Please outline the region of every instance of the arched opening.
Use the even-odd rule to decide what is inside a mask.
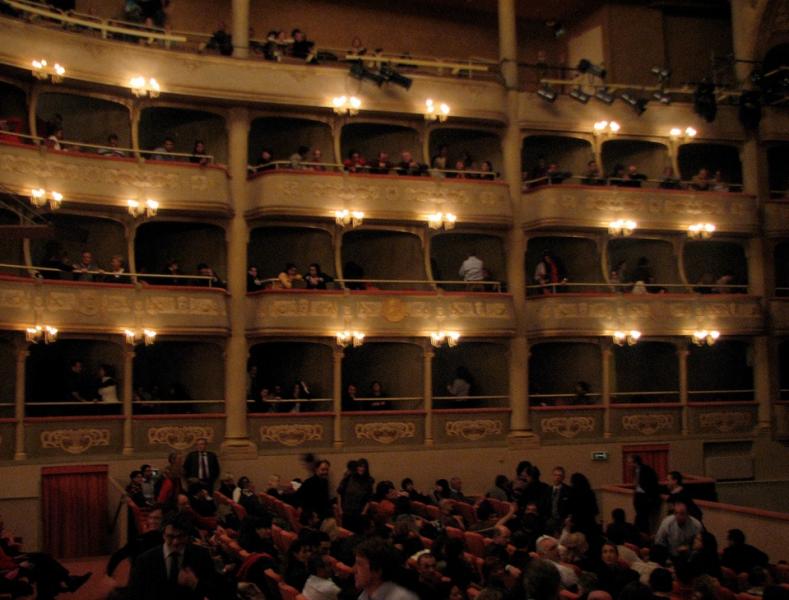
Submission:
[[[402,152],[407,151],[418,158],[422,155],[418,132],[412,128],[404,126],[378,123],[350,123],[341,129],[341,160],[347,159],[351,152],[358,151],[369,162],[378,157],[380,152],[385,152],[388,156],[388,160],[393,163],[398,163]]]
[[[114,134],[118,136],[118,147],[131,148],[131,125],[129,109],[124,105],[104,99],[73,94],[46,92],[37,97],[36,114],[38,135],[44,137],[50,136],[59,125],[63,128],[63,140],[102,145],[107,145],[109,135]],[[95,150],[86,148],[87,153]]]
[[[22,237],[14,232],[13,227],[21,225],[21,220],[18,215],[8,210],[0,209],[0,232],[4,232],[0,237],[0,261],[5,264],[20,265],[24,265],[23,241]],[[25,271],[20,269],[0,267],[0,273],[18,276],[25,276]]]
[[[431,130],[429,140],[429,149],[432,167],[434,157],[439,154],[440,146],[446,146],[448,151],[447,169],[455,169],[456,161],[463,160],[466,170],[479,171],[484,161],[490,161],[493,172],[502,172],[503,164],[500,136],[495,133],[487,131],[459,128],[441,127]]]
[[[690,241],[685,244],[683,257],[685,274],[689,283],[695,284],[694,291],[702,293],[731,293],[744,292],[748,288],[729,288],[728,285],[736,285],[747,286],[748,281],[747,262],[744,249],[739,243],[719,241]]]
[[[204,153],[213,156],[213,162],[223,164],[227,163],[227,137],[224,118],[214,113],[199,110],[161,107],[149,107],[142,111],[139,126],[139,143],[142,150],[149,151],[162,147],[166,138],[171,138],[174,142],[173,152],[182,153],[193,153],[196,140],[201,140],[206,144]],[[146,159],[161,156],[145,152]],[[178,161],[188,161],[188,157],[179,157]]]
[[[180,273],[187,275],[198,274],[198,264],[208,264],[222,281],[227,273],[226,262],[226,249],[223,229],[218,226],[205,223],[156,221],[142,224],[137,231],[135,239],[135,255],[137,271],[141,273],[167,274],[167,266],[172,260],[178,263]],[[174,280],[159,278],[150,278],[149,283],[171,285],[206,285],[186,279]]]
[[[343,233],[342,246],[343,278],[348,279],[365,280],[386,280],[364,284],[349,283],[345,286],[354,289],[379,289],[383,290],[430,289],[429,284],[409,283],[398,283],[398,281],[426,281],[426,275],[422,245],[418,237],[412,233],[386,230],[361,229]]]
[[[334,251],[332,245],[332,237],[328,231],[316,228],[296,227],[261,226],[252,230],[248,250],[248,266],[257,266],[259,278],[264,279],[276,278],[279,273],[283,271],[287,263],[295,263],[300,274],[305,275],[310,263],[318,263],[322,271],[335,278]],[[305,287],[299,282],[295,282],[293,287]]]
[[[133,364],[134,414],[168,414],[222,412],[224,408],[224,386],[225,374],[223,350],[220,344],[194,341],[158,341],[150,346],[141,346],[136,349]]]
[[[567,173],[577,176],[585,172],[589,161],[594,161],[594,155],[591,143],[586,140],[570,137],[554,135],[533,135],[525,138],[522,143],[521,164],[525,179],[529,180],[538,179],[544,176],[543,171],[552,164],[556,164],[556,171],[560,173]],[[551,178],[553,183],[559,183],[562,179]],[[544,157],[544,164],[540,163]],[[578,183],[577,179],[571,181]]]
[[[612,357],[615,375],[615,388],[611,394],[613,403],[655,403],[679,401],[679,369],[676,348],[673,344],[664,342],[641,341],[633,346],[615,347]]]
[[[783,198],[789,195],[789,171],[786,167],[789,162],[789,143],[776,143],[767,148],[769,186],[771,197],[779,198]]]
[[[710,181],[709,189],[713,191],[727,191],[738,192],[742,191],[742,169],[738,150],[735,146],[705,142],[684,144],[679,148],[678,161],[682,181],[693,182],[693,178],[706,169]]]
[[[248,150],[248,165],[258,165],[263,150],[267,148],[271,152],[273,160],[286,160],[302,146],[310,147],[309,161],[312,159],[312,150],[317,149],[321,151],[321,162],[331,163],[335,161],[331,129],[328,124],[317,121],[304,119],[280,117],[260,117],[252,121],[249,133]]]
[[[688,377],[688,395],[691,402],[753,400],[754,396],[753,372],[750,345],[743,341],[733,340],[719,340],[712,346],[691,346],[687,361]]]
[[[20,133],[25,134],[29,133],[28,122],[28,114],[27,99],[24,91],[13,85],[4,82],[0,82],[0,142],[27,142],[10,134],[15,133]]]
[[[57,342],[49,344],[34,344],[29,347],[29,355],[26,360],[26,416],[50,416],[116,414],[121,414],[121,403],[123,350],[120,345],[105,341],[61,338]],[[115,391],[109,386],[100,386],[100,368],[116,382]]]
[[[783,297],[789,296],[789,241],[785,241],[777,244],[774,251],[775,287],[775,295]]]
[[[506,277],[506,261],[503,240],[500,236],[473,233],[450,232],[436,234],[430,239],[432,277],[436,281],[463,280],[460,269],[463,263],[472,253],[482,261],[489,280],[494,281],[503,281]],[[444,284],[440,287],[450,290],[465,290],[465,285]]]
[[[433,408],[458,409],[462,408],[495,407],[508,406],[509,384],[507,347],[501,343],[477,341],[462,341],[456,347],[437,349],[432,362]]]
[[[275,413],[332,411],[333,361],[331,348],[324,344],[305,342],[265,342],[252,346],[248,363],[248,387],[247,394],[250,412],[259,413]]]
[[[526,275],[528,284],[527,295],[541,295],[545,293],[570,291],[577,293],[603,291],[607,289],[604,285],[584,285],[602,283],[601,262],[597,245],[592,239],[580,237],[545,236],[528,239],[525,261]],[[547,251],[556,263],[559,280],[564,276],[569,285],[545,286],[540,285],[538,268]]]
[[[0,339],[0,418],[9,418],[14,416],[15,393],[16,387],[16,354],[14,345],[10,340]]]
[[[529,367],[529,394],[530,404],[537,406],[577,406],[600,404],[602,389],[602,356],[599,344],[585,342],[546,342],[533,345],[530,350]]]
[[[401,410],[416,409],[422,407],[422,375],[423,365],[421,348],[414,344],[399,342],[365,342],[360,348],[346,348],[342,366],[342,411],[379,410]],[[376,396],[372,388],[375,382],[380,382],[380,395]],[[349,393],[350,386],[356,386],[356,395]]]
[[[612,179],[610,184],[628,187],[654,187],[653,182],[661,178],[665,173],[666,167],[671,165],[666,146],[662,144],[643,140],[623,139],[613,139],[604,141],[602,148],[602,158],[604,174]]]
[[[61,269],[60,273],[52,271],[42,271],[42,277],[49,279],[61,279],[99,282],[104,280],[103,276],[94,272],[100,269],[110,270],[113,257],[119,257],[128,271],[126,233],[122,224],[112,220],[78,215],[66,214],[58,212],[47,215],[54,231],[52,239],[36,239],[31,241],[31,250],[33,265]],[[71,273],[72,268],[81,264],[87,267],[88,273]]]
[[[627,237],[625,238],[613,238],[608,241],[608,268],[613,280],[628,285],[619,289],[626,291],[657,293],[663,291],[682,293],[687,291],[681,282],[678,270],[678,261],[671,243],[665,240]],[[643,281],[643,286],[638,283]]]

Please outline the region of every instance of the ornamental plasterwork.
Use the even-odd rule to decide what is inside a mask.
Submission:
[[[110,429],[81,428],[74,429],[45,430],[40,433],[41,447],[47,449],[60,449],[70,454],[80,454],[93,447],[105,446],[109,446],[110,442]]]
[[[622,417],[622,426],[625,431],[636,431],[644,435],[654,435],[660,432],[673,430],[674,424],[674,415],[670,414],[639,414],[637,415],[627,415]]]
[[[749,412],[740,412],[722,411],[705,413],[699,415],[699,425],[700,429],[710,431],[710,430],[721,433],[727,433],[749,429],[753,423],[753,415]]]
[[[296,447],[310,441],[322,441],[324,437],[324,427],[319,424],[280,424],[278,425],[265,425],[260,427],[259,432],[261,441],[277,443],[289,447]]]
[[[551,417],[541,419],[541,429],[543,433],[554,433],[562,437],[570,439],[575,437],[584,432],[594,432],[595,428],[595,418],[588,416],[572,416],[568,417]]]
[[[387,445],[401,439],[414,438],[416,433],[416,427],[414,423],[410,422],[373,422],[356,424],[354,428],[355,437],[360,440],[371,440],[381,444]]]
[[[177,450],[184,450],[193,446],[198,439],[205,438],[209,443],[213,441],[214,437],[214,428],[209,426],[191,425],[186,426],[172,426],[152,427],[148,429],[147,433],[148,443],[151,445],[165,445]]]
[[[476,441],[488,437],[501,435],[503,430],[502,420],[480,419],[478,420],[467,420],[447,421],[445,424],[445,432],[447,436],[454,437],[461,437],[471,441]]]

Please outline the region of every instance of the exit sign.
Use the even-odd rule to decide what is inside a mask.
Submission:
[[[607,461],[609,458],[609,453],[606,451],[594,451],[591,456],[593,461]]]

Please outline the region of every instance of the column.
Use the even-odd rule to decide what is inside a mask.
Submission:
[[[432,446],[434,443],[432,425],[433,396],[432,377],[432,360],[434,356],[434,351],[430,348],[426,348],[423,354],[423,394],[424,410],[426,411],[425,422],[425,446]]]
[[[613,352],[609,341],[603,341],[602,356],[602,388],[601,392],[602,396],[601,400],[604,407],[603,428],[604,434],[604,438],[611,438],[611,368]]]
[[[333,442],[334,448],[339,448],[343,446],[342,431],[342,362],[344,356],[344,352],[342,348],[336,347],[333,352],[333,377],[332,390],[334,421]]]
[[[677,348],[677,354],[679,362],[679,385],[680,401],[682,413],[682,427],[681,429],[682,435],[687,435],[689,431],[689,410],[688,403],[689,399],[688,388],[688,379],[687,362],[689,351],[683,344]]]
[[[127,346],[123,354],[122,391],[122,410],[124,419],[123,424],[123,455],[130,455],[134,452],[133,429],[133,359],[135,355],[132,346]]]
[[[518,438],[522,441],[527,438],[534,438],[529,421],[528,376],[529,349],[525,336],[518,336],[511,339],[509,356],[510,360],[509,370],[510,404],[511,411],[510,428],[510,439]]]
[[[769,351],[769,340],[767,336],[753,337],[752,347],[753,353],[753,367],[754,397],[758,404],[758,411],[756,431],[763,433],[769,433],[772,428],[771,396]]]
[[[249,114],[247,108],[234,108],[229,111],[228,120],[230,190],[233,201],[234,210],[227,229],[227,253],[230,332],[226,342],[225,371],[225,410],[226,414],[225,437],[222,448],[226,454],[239,457],[256,457],[256,445],[249,439],[248,432],[246,392],[246,371],[248,350],[246,338],[246,276],[248,229],[244,216],[247,200],[246,168],[247,164],[247,143],[249,127]]]
[[[232,0],[232,30],[233,56],[239,58],[247,58],[249,53],[249,26],[250,0]]]
[[[16,349],[15,390],[15,449],[14,460],[24,460],[28,458],[25,449],[25,427],[24,423],[25,413],[26,366],[26,360],[29,355],[27,344],[20,341]]]

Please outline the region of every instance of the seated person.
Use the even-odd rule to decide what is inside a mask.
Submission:
[[[478,177],[483,180],[494,180],[498,174],[493,170],[493,166],[490,160],[484,160],[480,166],[480,171],[483,173]]]
[[[559,184],[571,176],[571,173],[567,172],[560,171],[557,163],[553,162],[548,166],[547,175],[548,179],[551,184]]]
[[[387,397],[387,395],[384,391],[381,382],[376,380],[371,383],[371,386],[369,396],[373,401],[366,403],[365,408],[372,410],[388,410],[390,407],[390,402],[383,399]]]
[[[119,255],[113,255],[110,261],[110,269],[104,273],[104,281],[108,283],[129,283],[130,279],[128,274],[125,271],[123,258]]]
[[[587,162],[587,167],[583,174],[582,185],[605,185],[605,180],[601,177],[599,168],[596,161],[593,159]]]
[[[209,277],[211,279],[201,279],[197,280],[196,285],[200,286],[218,288],[225,288],[226,284],[213,270],[207,263],[199,263],[197,266],[198,275],[205,277]]]
[[[303,59],[309,64],[316,64],[317,62],[314,52],[314,42],[308,40],[306,34],[299,29],[292,29],[291,36],[293,42],[291,48],[291,53],[293,57]]]
[[[73,276],[74,280],[81,281],[93,281],[97,277],[100,270],[97,264],[94,262],[92,252],[86,250],[81,253],[81,261],[72,265]]]
[[[348,158],[343,163],[344,169],[349,172],[354,173],[364,172],[366,163],[364,158],[358,150],[353,149],[348,152]]]
[[[375,160],[368,163],[369,174],[388,174],[392,168],[392,164],[389,160],[388,152],[381,151]]]
[[[308,271],[303,278],[306,283],[307,289],[327,289],[327,284],[332,283],[334,278],[321,271],[320,263],[311,263],[308,268]]]
[[[275,169],[277,165],[271,164],[274,161],[272,149],[268,148],[264,148],[261,153],[256,163],[257,168],[256,171],[257,172]]]
[[[189,162],[203,166],[210,164],[210,158],[206,156],[207,152],[205,144],[202,140],[197,140],[194,145],[192,155],[189,159]]]
[[[304,168],[302,163],[306,161],[310,149],[306,146],[302,145],[289,157],[290,163],[290,168],[295,169],[299,169]]]
[[[303,281],[304,278],[298,273],[298,269],[294,263],[286,263],[284,270],[278,274],[277,279],[273,287],[277,289],[292,289],[295,282]]]
[[[254,265],[250,265],[247,272],[247,292],[251,292],[260,291],[264,286],[263,280],[259,279],[259,274],[258,267]]]
[[[710,191],[712,183],[709,176],[709,172],[707,168],[701,168],[698,172],[691,180],[690,189],[697,191]]]
[[[179,159],[172,154],[175,150],[175,143],[173,139],[168,137],[163,140],[162,145],[155,148],[150,156],[150,160],[167,161],[175,161]]]
[[[206,46],[207,49],[218,51],[222,56],[231,56],[233,53],[232,35],[227,32],[227,27],[225,21],[220,21],[218,28],[212,35]]]
[[[332,569],[325,555],[318,553],[312,555],[309,559],[307,565],[309,575],[302,589],[302,595],[309,600],[336,600],[342,589],[332,580]]]
[[[427,174],[427,166],[419,163],[414,159],[411,152],[407,151],[403,151],[401,154],[401,161],[397,164],[396,171],[398,175],[402,175],[419,176]]]
[[[185,285],[187,282],[186,278],[177,277],[184,274],[180,271],[180,266],[178,261],[174,259],[170,259],[167,263],[165,269],[161,274],[173,276],[172,278],[165,277],[161,278],[158,277],[151,280],[153,283],[157,283],[163,285]]]
[[[314,171],[326,171],[326,167],[322,163],[324,163],[321,149],[316,147],[317,148],[313,148],[310,158],[310,162],[315,164],[310,165],[310,169]]]
[[[546,249],[543,254],[535,269],[534,278],[535,282],[544,287],[542,289],[542,293],[555,293],[561,286],[567,282],[567,275],[563,263],[559,258],[554,256],[550,251]]]
[[[119,144],[119,138],[115,133],[111,133],[108,137],[107,142],[107,146],[99,149],[97,153],[103,156],[116,157],[125,157],[126,153],[118,148]]]
[[[437,153],[432,159],[431,164],[431,168],[439,170],[444,170],[448,169],[450,165],[449,156],[448,145],[442,144],[439,148]]]
[[[540,156],[536,164],[528,173],[527,179],[531,182],[532,185],[541,185],[546,184],[548,172],[548,163],[545,156]]]
[[[263,47],[264,56],[266,60],[277,61],[281,61],[289,45],[293,41],[286,38],[286,32],[281,30],[273,30],[268,32],[266,42]]]
[[[462,160],[457,160],[454,165],[453,169],[445,174],[447,178],[452,178],[465,179],[469,176],[465,173],[466,169],[467,171],[465,162]]]
[[[631,164],[628,167],[626,174],[627,184],[626,182],[626,187],[641,187],[643,181],[647,181],[647,176],[644,174],[639,172],[636,165]]]
[[[135,505],[141,508],[146,508],[150,505],[144,495],[142,486],[144,478],[141,470],[132,470],[129,476],[130,483],[125,487],[125,492],[129,499],[133,501]]]

